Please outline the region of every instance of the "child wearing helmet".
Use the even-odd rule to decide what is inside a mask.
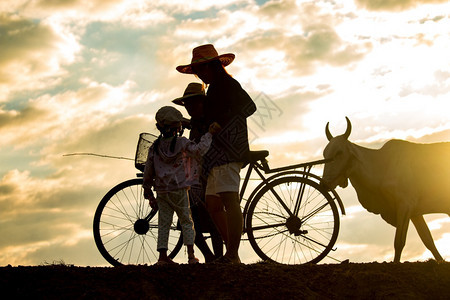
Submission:
[[[212,123],[207,133],[203,135],[198,144],[182,136],[182,128],[183,116],[175,107],[165,106],[158,110],[155,117],[157,127],[161,134],[150,148],[145,168],[143,185],[145,198],[149,199],[151,207],[159,209],[158,220],[158,235],[157,250],[159,254],[158,264],[176,264],[167,256],[168,244],[168,238],[174,212],[176,213],[181,225],[183,237],[183,242],[188,248],[188,264],[194,264],[199,262],[194,253],[194,244],[195,234],[189,205],[188,190],[190,186],[198,180],[199,172],[196,163],[196,157],[204,155],[210,146],[213,135],[220,129],[217,123]],[[152,192],[152,188],[157,192],[156,199]]]

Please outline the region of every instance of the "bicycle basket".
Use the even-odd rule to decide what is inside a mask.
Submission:
[[[135,167],[142,172],[144,171],[149,149],[150,147],[157,138],[158,137],[154,135],[149,133],[140,133],[136,151],[135,160]]]

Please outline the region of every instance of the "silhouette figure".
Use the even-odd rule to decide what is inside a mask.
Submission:
[[[148,156],[145,167],[143,181],[144,197],[149,200],[152,208],[159,207],[158,220],[158,231],[157,250],[159,254],[158,264],[176,264],[167,256],[168,244],[168,238],[174,212],[176,212],[182,228],[183,241],[187,248],[189,264],[195,264],[199,262],[194,253],[194,246],[195,233],[189,205],[188,192],[189,187],[197,182],[199,176],[195,157],[204,154],[210,147],[213,135],[217,132],[217,124],[211,124],[208,132],[204,134],[198,144],[182,136],[182,113],[173,107],[165,106],[157,111],[155,118],[157,127],[161,134],[149,149]],[[152,186],[157,193],[156,199],[152,192]]]
[[[215,121],[223,128],[213,139],[210,150],[203,157],[208,175],[206,191],[206,200],[207,208],[217,227],[226,245],[226,254],[218,261],[225,263],[241,263],[238,253],[243,227],[243,217],[239,202],[240,171],[247,157],[249,149],[247,124],[246,119],[256,111],[256,106],[250,97],[235,79],[230,76],[224,68],[234,60],[235,55],[231,53],[219,55],[213,45],[207,44],[193,48],[191,64],[176,67],[179,72],[187,74],[196,74],[204,83],[208,85],[207,96],[205,103],[205,115],[208,125]]]
[[[204,168],[200,170],[200,177],[198,183],[191,186],[189,193],[189,197],[191,208],[192,216],[196,233],[195,240],[195,244],[200,250],[204,256],[206,262],[211,262],[215,259],[223,256],[223,241],[205,206],[205,195],[206,181],[207,177],[203,174]],[[204,112],[204,102],[206,98],[204,87],[201,83],[192,82],[188,84],[182,97],[174,99],[172,102],[178,105],[184,106],[191,118],[187,126],[190,130],[189,135],[189,139],[197,143],[200,142],[201,137],[208,131],[208,125],[205,119]],[[208,245],[205,241],[203,233],[209,232],[211,236],[211,242],[213,247],[214,253],[212,253]]]
[[[423,243],[431,252],[437,261],[444,261],[436,248],[430,231],[423,217],[424,214],[437,213],[450,213],[450,143],[418,144],[400,140],[390,140],[379,150],[365,148],[352,143],[348,139],[351,132],[351,123],[347,117],[347,131],[342,135],[333,137],[329,130],[329,122],[326,126],[326,135],[329,141],[323,153],[325,159],[333,159],[326,163],[323,174],[323,181],[331,190],[338,185],[344,188],[348,185],[348,178],[356,191],[359,201],[365,209],[375,214],[380,214],[385,221],[396,228],[394,245],[395,251],[394,262],[400,262],[401,253],[404,247],[410,219],[412,221]]]

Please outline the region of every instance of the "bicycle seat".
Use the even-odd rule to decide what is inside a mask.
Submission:
[[[265,150],[262,150],[258,151],[249,151],[248,154],[248,162],[252,162],[252,163],[257,161],[262,160],[268,156],[269,155],[269,151]]]

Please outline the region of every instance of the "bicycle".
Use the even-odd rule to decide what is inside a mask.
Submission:
[[[322,185],[320,176],[312,173],[311,169],[315,166],[324,164],[327,160],[320,160],[271,169],[266,158],[270,152],[265,151],[250,151],[247,163],[248,167],[240,191],[240,201],[246,200],[243,208],[244,224],[243,235],[247,233],[247,238],[254,251],[262,260],[285,264],[294,264],[317,263],[327,256],[332,249],[337,239],[340,223],[338,206],[342,214],[346,213],[341,199],[335,190],[329,190]],[[143,173],[138,173],[136,178],[125,181],[115,186],[102,198],[95,212],[93,225],[94,237],[98,250],[107,261],[114,266],[126,264],[147,264],[157,261],[156,245],[157,235],[157,210],[152,209],[143,195],[142,182]],[[148,150],[156,136],[148,133],[140,133],[134,164],[139,171],[143,172]],[[169,238],[169,257],[174,258],[182,247],[181,229],[177,224],[177,219],[175,215]],[[258,174],[260,182],[251,192],[248,198],[243,198],[253,173]],[[263,174],[274,174],[266,178]]]

